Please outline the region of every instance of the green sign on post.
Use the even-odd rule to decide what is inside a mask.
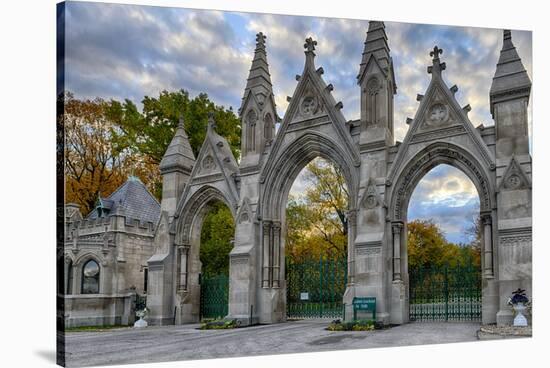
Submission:
[[[353,304],[353,316],[354,320],[357,320],[357,311],[363,311],[372,312],[372,321],[376,321],[376,297],[354,297],[352,304]]]

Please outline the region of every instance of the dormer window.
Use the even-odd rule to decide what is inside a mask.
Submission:
[[[103,199],[99,196],[96,206],[97,218],[109,216],[108,215],[112,206],[112,201],[111,201],[107,199]]]

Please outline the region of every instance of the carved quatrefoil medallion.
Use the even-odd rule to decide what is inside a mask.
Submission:
[[[506,182],[507,185],[505,186],[509,189],[515,189],[519,188],[522,184],[522,180],[519,175],[515,174],[513,174],[509,176]]]
[[[301,114],[304,116],[311,116],[318,112],[319,106],[317,99],[315,96],[305,96],[302,100],[300,107]]]
[[[207,170],[212,169],[216,166],[215,165],[214,160],[212,156],[209,155],[205,157],[202,164],[203,169]]]
[[[447,106],[441,103],[437,103],[432,105],[430,109],[428,114],[427,125],[432,126],[436,126],[440,125],[444,123],[448,120],[449,115]]]

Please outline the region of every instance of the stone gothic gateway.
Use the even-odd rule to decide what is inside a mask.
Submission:
[[[377,319],[387,324],[408,323],[407,207],[413,190],[422,177],[435,166],[444,163],[462,170],[473,182],[479,192],[482,224],[482,323],[510,324],[513,316],[506,300],[519,286],[531,294],[531,158],[529,153],[527,112],[531,83],[513,44],[510,31],[504,31],[503,44],[490,92],[490,109],[495,122],[494,126],[474,126],[468,117],[469,105],[461,107],[455,98],[458,86],[448,87],[441,75],[447,66],[441,59],[443,51],[436,46],[430,53],[432,64],[427,68],[432,79],[424,95],[418,95],[419,106],[414,118],[406,120],[409,128],[403,142],[394,141],[393,100],[397,90],[393,64],[383,22],[371,21],[357,79],[361,100],[360,120],[348,121],[341,112],[343,104],[335,100],[331,92],[334,86],[323,81],[323,68],[315,66],[316,41],[308,38],[305,43],[305,64],[283,119],[277,115],[266,53],[266,36],[257,34],[255,52],[239,112],[242,123],[242,159],[237,163],[226,140],[216,133],[214,119],[210,117],[205,142],[195,159],[181,122],[160,166],[163,177],[162,215],[155,236],[155,253],[149,260],[148,306],[151,310],[150,321],[154,324],[176,324],[199,321],[200,230],[204,216],[212,201],[222,201],[232,210],[236,226],[233,249],[230,254],[229,318],[239,318],[243,324],[280,322],[285,320],[285,207],[291,185],[301,170],[314,158],[320,156],[342,168],[350,194],[348,211],[348,278],[344,301],[350,317],[353,297],[373,296],[377,298]],[[276,134],[275,123],[281,123]]]

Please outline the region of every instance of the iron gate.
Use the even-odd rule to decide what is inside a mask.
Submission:
[[[200,280],[201,291],[200,296],[200,319],[206,318],[209,319],[217,319],[224,318],[228,313],[228,300],[229,278],[227,275],[217,275],[213,276],[205,275],[201,275]]]
[[[287,307],[287,317],[292,318],[342,318],[343,314],[343,296],[346,288],[347,272],[347,260],[345,259],[327,260],[309,260],[298,263],[294,263],[287,260],[286,267]]]
[[[469,266],[416,268],[409,270],[409,317],[411,321],[481,321],[481,274],[478,266],[468,265]]]

